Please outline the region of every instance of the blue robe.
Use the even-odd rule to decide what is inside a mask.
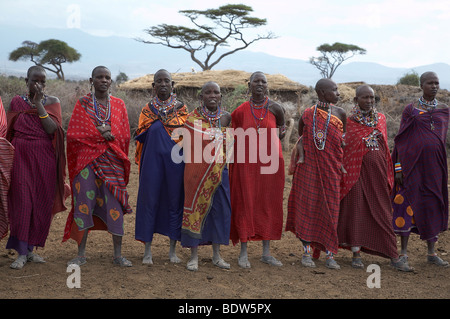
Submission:
[[[167,236],[173,240],[181,241],[181,228],[184,199],[184,162],[176,163],[171,159],[172,147],[179,147],[171,138],[165,129],[161,121],[157,120],[145,131],[140,134],[136,138],[143,146],[140,162],[139,185],[136,212],[135,239],[144,242],[151,242],[155,233],[161,234]]]

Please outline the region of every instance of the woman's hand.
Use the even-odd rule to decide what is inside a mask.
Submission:
[[[302,141],[302,137],[300,137],[296,145],[296,152],[297,152],[296,156],[297,160],[297,164],[302,163],[304,163],[304,150]]]
[[[41,104],[41,102],[44,96],[44,88],[40,83],[36,82],[35,84],[34,82],[34,95],[32,100],[32,104],[36,105]]]
[[[110,125],[106,125],[104,126],[100,125],[96,127],[105,140],[109,141],[113,141],[115,139],[113,135],[111,133],[111,127]]]

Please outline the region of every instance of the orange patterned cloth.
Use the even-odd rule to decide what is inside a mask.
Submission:
[[[136,136],[149,129],[152,124],[157,120],[163,120],[158,116],[158,112],[152,107],[151,103],[147,103],[145,107],[142,110],[139,118],[138,127],[136,131]],[[184,105],[176,111],[171,113],[167,119],[163,122],[165,130],[171,137],[173,132],[177,127],[178,128],[184,124],[188,113],[187,107]],[[140,166],[140,159],[142,154],[142,150],[143,144],[136,140],[135,163]],[[180,139],[173,139],[177,143]]]

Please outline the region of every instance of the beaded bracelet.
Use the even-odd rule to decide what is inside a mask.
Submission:
[[[48,117],[49,115],[47,112],[44,116],[40,116],[39,114],[39,118],[41,119],[44,119]]]
[[[395,163],[394,168],[394,169],[396,173],[398,172],[402,172],[402,170],[401,163]]]

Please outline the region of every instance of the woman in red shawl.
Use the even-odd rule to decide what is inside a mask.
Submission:
[[[403,112],[399,131],[394,140],[395,144],[392,156],[395,167],[395,184],[392,198],[393,214],[393,225],[395,232],[401,236],[401,258],[407,260],[407,247],[409,236],[411,232],[419,234],[421,239],[427,242],[427,262],[441,266],[448,267],[449,263],[441,259],[435,252],[435,246],[439,233],[448,230],[448,168],[447,163],[446,140],[449,122],[449,107],[445,104],[439,102],[435,99],[439,88],[439,79],[435,72],[425,72],[420,78],[420,84],[423,94],[420,98],[407,106]]]
[[[128,156],[130,133],[127,111],[123,101],[109,94],[110,85],[112,81],[109,69],[103,66],[98,66],[92,71],[91,84],[95,88],[93,92],[79,99],[76,104],[69,123],[67,134],[67,150],[69,177],[72,188],[72,209],[68,217],[63,241],[73,238],[78,244],[78,255],[68,263],[80,265],[86,263],[85,251],[87,238],[89,230],[106,230],[113,235],[114,256],[113,263],[122,266],[132,266],[131,262],[121,255],[122,237],[124,233],[124,214],[133,212],[128,203],[127,187],[130,170],[130,163]]]
[[[356,88],[356,95],[354,99],[355,105],[348,118],[343,163],[347,173],[343,175],[340,197],[341,201],[338,228],[339,245],[349,249],[353,252],[352,267],[357,268],[363,268],[360,251],[391,259],[392,266],[399,270],[406,271],[412,270],[408,265],[398,258],[396,239],[392,224],[392,207],[390,201],[390,195],[394,179],[393,167],[387,141],[386,117],[375,109],[375,95],[373,90],[370,86],[364,85]]]
[[[283,195],[285,179],[284,170],[284,163],[280,140],[284,135],[284,112],[281,106],[267,97],[267,79],[263,72],[254,72],[250,78],[249,87],[251,94],[250,101],[245,102],[232,112],[232,125],[235,136],[234,159],[230,167],[230,189],[232,213],[230,238],[234,245],[241,241],[241,250],[237,265],[243,268],[250,268],[247,251],[247,241],[263,241],[262,262],[276,266],[282,266],[282,263],[270,255],[270,240],[277,240],[281,238],[283,219]],[[281,128],[281,132],[278,136],[277,128]],[[271,156],[267,162],[266,156]]]
[[[7,138],[15,148],[11,183],[8,198],[8,211],[10,226],[10,234],[6,248],[16,250],[20,256],[10,265],[14,269],[21,269],[27,261],[44,262],[43,258],[32,252],[35,247],[43,247],[48,235],[53,214],[65,210],[64,202],[65,198],[65,186],[64,182],[65,174],[64,134],[62,127],[61,108],[58,98],[44,94],[46,79],[46,72],[41,66],[33,66],[28,71],[26,81],[29,94],[13,97],[7,114],[8,122]]]
[[[304,248],[304,254],[302,258],[302,264],[307,267],[315,267],[311,254],[311,247],[327,252],[326,267],[333,269],[341,269],[334,259],[338,249],[337,227],[339,214],[339,203],[340,185],[343,169],[342,163],[343,157],[343,134],[346,130],[346,115],[343,109],[334,105],[338,101],[340,96],[336,83],[328,79],[320,79],[315,86],[319,101],[316,105],[305,110],[299,121],[299,134],[300,138],[293,150],[293,154],[299,154],[298,161],[296,156],[291,157],[291,165],[295,165],[293,175],[292,186],[288,202],[288,213],[286,225],[286,231],[292,231],[301,241]]]

